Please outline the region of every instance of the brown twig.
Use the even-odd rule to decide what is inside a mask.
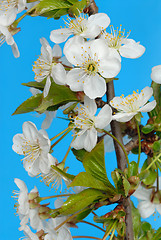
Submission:
[[[135,136],[131,139],[133,140],[129,140],[131,141],[129,142],[125,145],[125,149],[128,155],[129,153],[132,149],[137,147],[139,143],[138,140],[138,136]]]
[[[98,13],[98,8],[94,0],[89,0],[89,6],[88,7],[84,9],[84,12],[88,14],[89,16],[94,14],[97,13]]]
[[[133,231],[132,216],[130,199],[128,198],[124,199],[123,200],[123,205],[125,209],[126,215],[125,219],[126,225],[126,233],[125,240],[133,240],[134,238]],[[118,146],[117,142],[114,142],[115,149],[116,153],[117,161],[118,168],[122,170],[123,172],[126,167],[127,163],[126,164],[126,159],[123,151],[119,145]],[[111,127],[112,133],[123,145],[121,130],[120,123],[116,121],[112,121],[111,123]],[[107,99],[108,104],[114,97],[115,96],[113,80],[112,82],[107,83],[107,94],[106,92]]]

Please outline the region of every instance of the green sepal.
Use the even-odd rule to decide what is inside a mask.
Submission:
[[[53,165],[51,167],[65,178],[71,180],[72,180],[76,177],[75,176],[67,173],[63,171],[59,168]]]
[[[69,197],[68,197],[67,201],[63,204],[59,210],[59,213],[65,215],[73,214],[84,209],[88,207],[88,209],[90,205],[95,203],[99,200],[103,199],[104,201],[105,197],[105,195],[102,191],[95,189],[90,188],[86,189],[77,194],[74,194]]]
[[[144,184],[150,186],[148,185],[153,185],[157,177],[157,173],[153,167],[149,169],[148,170],[148,175],[143,179],[142,180],[142,181]],[[149,163],[149,159],[146,159],[141,169],[141,173],[142,172],[148,167]]]
[[[139,122],[141,122],[141,118],[143,117],[140,111],[139,113],[135,115],[135,119]]]
[[[138,171],[138,167],[136,162],[134,161],[130,162],[130,163],[128,167],[127,176],[128,178],[132,176],[137,176]]]
[[[152,124],[148,124],[144,126],[141,130],[144,134],[147,134],[153,131],[154,129],[154,125]]]
[[[122,174],[120,173],[118,169],[117,169],[112,172],[111,173],[112,178],[116,187],[118,193],[122,194],[125,197],[127,197],[129,191],[131,186],[129,182],[126,177]]]
[[[42,100],[42,94],[36,94],[25,101],[18,107],[12,115],[27,113],[34,111],[35,111],[36,108],[41,104]]]
[[[154,234],[153,233],[152,240],[161,240],[161,226],[159,229],[158,228]]]

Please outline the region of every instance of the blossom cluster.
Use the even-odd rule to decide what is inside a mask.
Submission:
[[[52,149],[61,139],[61,138],[51,145],[51,141],[63,134],[62,138],[72,130],[73,132],[73,139],[68,150],[72,148],[79,150],[83,149],[88,152],[92,151],[98,143],[98,137],[111,132],[110,123],[114,120],[125,123],[133,119],[138,123],[138,115],[141,119],[143,112],[151,112],[156,106],[156,100],[148,101],[153,95],[153,88],[146,86],[139,94],[139,90],[127,96],[114,97],[109,103],[104,102],[103,106],[100,110],[97,101],[98,99],[104,97],[107,91],[107,83],[115,79],[121,69],[121,57],[134,59],[142,56],[146,48],[139,43],[129,38],[130,33],[125,34],[125,30],[121,26],[115,30],[113,26],[110,26],[110,19],[106,13],[97,13],[89,17],[83,14],[81,14],[73,19],[69,18],[65,22],[66,27],[52,31],[50,35],[50,40],[55,43],[53,49],[45,38],[40,38],[41,48],[41,54],[34,63],[33,68],[35,75],[35,81],[44,83],[42,99],[47,101],[50,94],[52,83],[64,86],[82,96],[80,100],[72,110],[70,115],[68,115],[69,124],[67,129],[53,138],[49,139],[46,129],[50,126],[52,119],[55,115],[54,111],[45,111],[48,117],[43,125],[41,130],[38,130],[35,124],[29,121],[23,123],[22,129],[23,133],[16,134],[13,138],[13,144],[12,149],[18,154],[24,156],[22,160],[25,169],[31,177],[41,176],[45,184],[54,187],[58,189],[63,179],[67,186],[71,181],[66,173],[68,168],[64,166],[68,151],[61,163],[52,154]],[[21,191],[16,194],[18,199],[17,208],[17,212],[20,218],[20,230],[24,231],[28,239],[35,240],[42,239],[69,240],[73,239],[66,223],[57,232],[57,226],[63,222],[65,217],[60,217],[52,218],[50,214],[50,209],[47,204],[41,205],[41,200],[36,186],[29,194],[25,183],[19,179],[15,179],[16,184]],[[23,11],[26,7],[26,0],[21,0],[17,1],[13,0],[2,0],[0,4],[0,24],[1,42],[6,41],[12,48],[15,57],[19,56],[18,48],[12,37],[12,25],[16,18],[17,14]],[[144,189],[140,185],[134,195],[141,200],[138,207],[142,217],[148,217],[154,212],[155,208],[161,213],[160,206],[160,202],[156,204],[151,198],[156,196],[156,191]],[[153,67],[151,76],[152,80],[157,83],[161,83],[161,65]],[[34,95],[42,92],[38,89],[32,87],[31,92]],[[109,138],[105,144],[105,148],[109,143],[110,147],[107,151],[112,148]],[[63,52],[58,44],[65,42]],[[56,202],[54,207],[59,208],[62,204]],[[29,224],[35,231],[35,233],[30,230]],[[149,207],[149,211],[145,213],[146,207]],[[71,106],[72,102],[64,106]],[[48,220],[44,220],[46,216]]]

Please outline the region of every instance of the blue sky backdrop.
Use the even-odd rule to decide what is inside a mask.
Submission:
[[[16,42],[19,48],[20,54],[20,58],[16,59],[13,57],[11,49],[6,43],[0,47],[1,77],[1,92],[0,96],[1,110],[0,124],[1,126],[1,136],[0,140],[1,154],[0,188],[1,192],[0,204],[1,208],[0,213],[0,240],[7,240],[11,239],[16,240],[23,236],[23,233],[18,231],[19,223],[19,218],[15,216],[14,201],[11,197],[13,190],[18,190],[14,182],[15,177],[24,180],[30,191],[36,185],[40,191],[40,196],[47,196],[53,193],[52,191],[48,192],[49,188],[40,182],[40,178],[31,178],[25,171],[20,160],[22,158],[12,151],[12,139],[15,134],[22,133],[22,125],[24,121],[31,121],[35,123],[39,130],[44,116],[38,118],[36,113],[32,113],[20,115],[10,116],[18,106],[31,95],[28,88],[21,85],[21,83],[35,80],[32,70],[32,65],[40,53],[40,38],[45,37],[53,47],[54,44],[49,40],[50,31],[64,25],[62,19],[57,21],[52,19],[47,20],[45,17],[26,17],[19,25],[22,31],[14,36]],[[116,95],[126,94],[130,94],[137,89],[141,90],[146,86],[150,86],[151,82],[150,76],[152,67],[161,64],[161,0],[139,0],[134,1],[124,0],[107,1],[95,0],[99,8],[99,12],[104,12],[108,14],[111,20],[111,24],[115,27],[121,25],[127,32],[131,30],[130,38],[132,38],[146,47],[146,53],[140,58],[135,60],[127,59],[122,59],[122,69],[118,76],[120,81],[115,81]],[[54,151],[53,155],[57,157],[60,162],[62,160],[71,140],[70,136],[58,145]],[[67,122],[56,118],[48,132],[50,138],[57,134],[67,126]],[[88,235],[99,236],[99,232],[92,227],[85,226],[81,222],[79,230],[73,230],[74,235],[79,235],[84,231],[83,235]],[[78,173],[82,167],[80,163],[74,159],[72,154],[70,154],[67,161],[67,165],[70,166],[69,173]],[[110,171],[116,166],[116,161],[113,153],[106,156],[106,163],[108,175],[110,175]],[[156,229],[159,225],[159,220],[154,222],[154,217],[148,218]],[[103,208],[104,213],[107,212],[107,207]],[[97,214],[101,214],[102,210],[99,210]],[[57,116],[62,115],[59,111]],[[142,155],[143,160],[146,155]]]

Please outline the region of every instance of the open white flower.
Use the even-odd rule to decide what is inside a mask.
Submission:
[[[24,122],[22,127],[23,131],[23,134],[16,134],[13,138],[13,144],[12,149],[17,153],[25,156],[23,159],[23,166],[30,176],[35,176],[39,174],[40,172],[44,173],[48,172],[50,167],[50,163],[49,159],[52,157],[49,153],[51,143],[45,130],[41,129],[39,132],[36,127],[34,123],[27,121],[29,122]]]
[[[0,46],[5,42],[9,45],[11,46],[14,57],[18,58],[20,55],[17,45],[15,42],[13,37],[11,33],[8,29],[9,28],[0,25]]]
[[[85,95],[84,104],[85,105],[80,105],[80,107],[76,109],[78,110],[78,115],[74,117],[74,128],[76,129],[80,129],[79,131],[75,131],[75,136],[77,136],[75,140],[72,142],[71,146],[76,149],[80,149],[84,148],[86,150],[90,152],[95,146],[97,142],[97,128],[102,129],[110,123],[112,119],[112,110],[108,104],[107,104],[102,108],[97,116],[95,116],[97,109],[97,107],[95,101],[90,99],[86,96]]]
[[[68,37],[72,35],[78,36],[84,38],[88,38],[93,39],[98,36],[101,32],[103,30],[108,27],[109,23],[110,25],[110,20],[108,16],[104,13],[97,13],[93,15],[92,15],[88,18],[87,19],[86,15],[82,14],[74,19],[70,19],[68,16],[68,21],[69,22],[65,21],[66,26],[67,27],[56,30],[54,30],[51,32],[50,39],[55,43],[61,43],[67,40]]]
[[[154,100],[151,102],[147,103],[147,102],[151,97],[153,93],[153,89],[150,87],[145,87],[141,92],[140,94],[139,94],[134,91],[132,95],[128,95],[125,99],[123,94],[121,97],[115,97],[110,101],[110,105],[118,111],[113,117],[114,120],[121,122],[126,122],[133,118],[134,116],[140,112],[149,112],[154,109],[156,105],[156,101]]]
[[[35,63],[33,67],[33,70],[35,74],[35,80],[38,82],[40,82],[47,78],[45,87],[44,88],[44,97],[46,97],[47,96],[50,89],[51,83],[50,77],[52,77],[55,83],[60,85],[64,85],[66,80],[66,72],[63,66],[60,62],[59,59],[61,58],[62,54],[62,52],[60,46],[56,45],[52,48],[54,49],[51,48],[48,42],[45,38],[41,38],[40,41],[42,45],[41,50],[41,54],[40,56]]]
[[[116,29],[118,30],[114,30],[113,26],[111,26],[111,33],[108,33],[105,31],[102,32],[101,38],[104,39],[110,49],[111,55],[118,58],[120,61],[121,59],[120,55],[123,57],[135,59],[141,57],[145,51],[145,47],[139,44],[141,43],[137,42],[136,42],[132,39],[128,39],[128,37],[130,33],[127,33],[127,36],[125,36],[125,28],[122,32],[121,27]]]
[[[109,50],[106,45],[104,41],[100,39],[90,41],[83,44],[79,44],[78,42],[71,44],[67,44],[64,48],[64,53],[68,61],[73,64],[75,68],[69,71],[67,75],[67,80],[66,82],[70,87],[72,91],[83,91],[89,98],[94,99],[98,97],[102,97],[106,91],[106,83],[104,78],[110,78],[114,77],[119,73],[121,66],[120,61],[117,59],[109,56]]]
[[[160,215],[161,213],[161,207],[160,198],[161,192],[159,191],[158,193],[156,190],[156,182],[151,189],[147,189],[140,185],[139,186],[133,195],[134,196],[139,200],[139,203],[137,207],[138,208],[142,218],[147,218],[152,215],[155,211],[158,211]],[[159,177],[159,186],[161,186],[161,177]]]
[[[34,209],[30,209],[31,205],[33,208],[32,204],[31,197],[33,201],[34,199],[34,205],[35,207],[39,206],[36,204],[36,199],[39,195],[38,191],[36,187],[29,192],[31,193],[28,193],[28,190],[26,185],[22,180],[15,178],[14,181],[17,186],[20,190],[21,191],[13,191],[15,199],[16,198],[18,198],[16,206],[17,206],[17,212],[19,216],[21,221],[20,224],[23,225],[27,224],[29,219],[33,213],[31,212],[36,210]],[[35,224],[37,224],[37,220],[36,223],[34,220]],[[39,226],[37,225],[35,229]]]
[[[65,225],[67,224],[63,225],[58,231],[53,230],[62,222],[63,219],[61,218],[55,217],[57,218],[52,218],[47,222],[45,231],[47,232],[47,236],[46,234],[44,240],[65,240],[63,239],[68,240],[72,240],[72,238],[69,228]]]
[[[151,79],[155,82],[159,84],[161,84],[161,65],[158,65],[152,68]]]
[[[0,3],[0,25],[3,26],[8,26],[12,24],[15,20],[18,13],[22,12],[25,8],[26,4],[26,0],[1,0]]]

